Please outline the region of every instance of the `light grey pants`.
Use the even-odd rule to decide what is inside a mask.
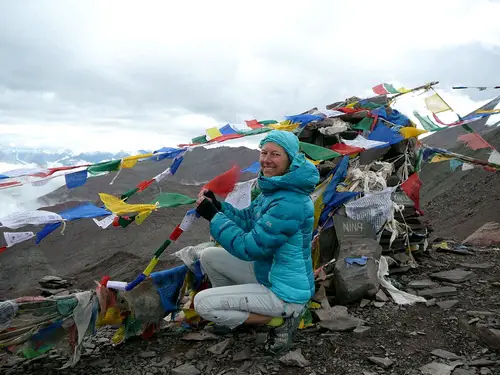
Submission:
[[[253,262],[243,261],[235,257],[222,248],[218,247],[211,247],[203,250],[200,259],[201,264],[212,284],[212,288],[199,292],[194,299],[194,308],[202,318],[230,328],[234,328],[244,323],[248,318],[250,313],[274,317],[286,317],[299,314],[302,310],[304,305],[287,303],[278,298],[272,291],[257,281],[254,271]]]

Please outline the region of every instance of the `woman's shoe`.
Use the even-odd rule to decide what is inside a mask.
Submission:
[[[280,353],[291,348],[295,334],[297,330],[300,323],[301,315],[296,317],[292,316],[285,319],[284,323],[280,326],[272,329],[269,332],[267,340],[265,344],[265,350],[270,353],[275,355]]]

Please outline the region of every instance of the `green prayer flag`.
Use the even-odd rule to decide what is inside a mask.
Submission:
[[[262,128],[254,129],[247,131],[238,131],[238,133],[243,135],[246,136],[255,135],[265,133],[270,131],[273,129],[264,127]]]
[[[125,217],[119,216],[118,223],[122,228],[126,228],[128,226],[133,222],[134,222],[137,215],[138,214],[131,216],[130,216]]]
[[[396,94],[400,92],[396,89],[390,84],[384,83],[384,87],[388,92],[388,93],[392,94]]]
[[[121,159],[117,159],[119,160],[115,160],[103,162],[95,164],[94,164],[88,167],[88,173],[92,174],[96,174],[104,172],[116,171],[119,170],[121,163]]]
[[[123,200],[125,200],[129,198],[134,194],[139,191],[139,188],[136,187],[136,188],[131,189],[122,195],[121,195],[120,199]]]
[[[430,132],[433,132],[442,130],[446,129],[435,124],[428,116],[424,117],[419,114],[418,112],[414,111],[413,113],[414,115],[418,120],[424,129]]]
[[[265,126],[267,125],[276,124],[279,122],[275,120],[264,120],[262,121],[257,121],[261,124]]]
[[[303,142],[300,142],[300,147],[301,151],[305,153],[310,158],[316,161],[323,160],[327,160],[335,158],[342,155],[341,154],[326,148],[312,144]]]
[[[155,200],[150,203],[153,204],[157,204],[159,208],[170,207],[176,207],[182,205],[186,205],[191,204],[196,202],[196,199],[191,198],[185,195],[174,193],[161,193]]]
[[[352,126],[353,129],[358,130],[368,131],[371,130],[371,129],[374,119],[370,117],[365,117],[358,123]]]
[[[375,109],[380,107],[384,104],[379,104],[371,102],[364,102],[359,104],[359,107],[365,109]]]
[[[196,137],[191,140],[191,143],[196,144],[201,144],[206,143],[208,142],[206,136],[207,135],[204,135]]]

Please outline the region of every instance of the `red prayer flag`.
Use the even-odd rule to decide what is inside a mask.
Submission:
[[[0,247],[0,253],[4,252],[7,248],[6,246],[2,246],[4,247]]]
[[[243,134],[226,134],[228,135],[224,135],[214,138],[207,142],[208,143],[217,142],[221,142],[233,139],[235,139],[243,137]]]
[[[216,177],[207,183],[204,188],[211,190],[215,194],[224,198],[226,198],[228,194],[234,190],[235,185],[238,181],[240,176],[240,168],[235,164],[231,169]]]
[[[384,95],[389,93],[384,86],[384,84],[380,84],[378,85],[373,87],[372,89],[375,94],[380,95]]]
[[[468,133],[458,137],[458,139],[464,142],[469,147],[473,150],[476,150],[484,148],[492,148],[490,144],[485,140],[477,133]]]
[[[169,239],[172,241],[176,241],[180,236],[183,232],[183,231],[180,227],[180,225],[177,225],[171,234],[170,233]]]
[[[401,188],[414,203],[417,211],[422,215],[424,215],[420,208],[420,190],[422,183],[419,177],[418,173],[413,173],[407,180],[402,183]]]
[[[358,153],[364,150],[363,148],[359,147],[350,146],[345,144],[339,143],[337,143],[331,147],[331,151],[332,150],[342,155],[349,155],[353,154]]]
[[[261,128],[264,126],[258,122],[258,121],[254,119],[255,120],[246,120],[246,125],[252,129],[256,129]]]
[[[153,183],[156,180],[152,179],[148,181],[143,181],[138,184],[137,187],[141,192],[143,191]]]

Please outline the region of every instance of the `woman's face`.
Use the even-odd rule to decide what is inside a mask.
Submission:
[[[261,150],[260,157],[259,161],[261,166],[262,174],[266,177],[280,176],[285,174],[289,166],[290,162],[287,154],[285,150],[280,146],[271,142],[269,142],[264,144]]]

